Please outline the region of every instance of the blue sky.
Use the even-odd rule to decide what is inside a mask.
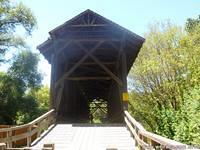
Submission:
[[[171,22],[181,26],[183,26],[187,18],[192,17],[197,17],[200,13],[200,0],[20,0],[31,9],[37,19],[38,25],[37,29],[34,31],[32,37],[27,38],[27,42],[32,50],[36,52],[36,46],[44,41],[49,37],[48,32],[57,26],[77,15],[86,9],[90,9],[111,20],[132,31],[139,35],[143,36],[144,33],[148,31],[149,24],[156,21],[160,21],[171,20]],[[44,58],[42,58],[39,67],[40,70],[45,73],[43,84],[49,84],[50,66]]]

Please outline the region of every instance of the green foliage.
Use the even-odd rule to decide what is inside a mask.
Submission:
[[[17,124],[22,124],[27,123],[33,120],[43,114],[49,110],[49,90],[48,86],[42,86],[38,89],[33,89],[26,94],[24,96],[22,100],[21,101],[20,108],[17,112],[16,117],[15,119]]]
[[[36,100],[39,105],[39,109],[42,114],[48,111],[49,109],[49,99],[50,99],[49,95],[50,95],[49,93],[50,91],[48,86],[43,86],[39,88],[39,89],[34,92],[30,93]]]
[[[28,88],[36,88],[40,86],[41,80],[42,79],[41,75],[38,71],[38,64],[39,58],[38,54],[33,53],[30,51],[22,51],[15,57],[13,62],[12,65],[9,70],[9,74],[14,78],[18,78],[17,79],[22,81],[23,82],[25,87]]]
[[[186,91],[185,90],[184,96],[185,102],[178,113],[177,117],[176,130],[176,134],[174,138],[177,140],[187,143],[195,145],[200,145],[200,86],[198,85],[194,87],[193,87]]]
[[[190,144],[196,145],[200,145],[200,106],[199,108],[200,101],[199,97],[200,93],[200,70],[200,24],[199,19],[188,19],[186,26],[186,32],[179,27],[176,26],[169,23],[161,24],[156,24],[150,27],[150,31],[146,35],[146,40],[132,69],[130,76],[133,82],[133,89],[131,93],[130,109],[135,118],[139,121],[149,130],[166,137]]]
[[[44,96],[37,92],[44,92],[44,94],[47,94],[47,87],[40,89],[42,77],[37,68],[38,64],[39,58],[38,54],[33,53],[29,51],[22,51],[14,57],[10,68],[9,68],[7,73],[0,73],[0,124],[21,124],[26,123],[34,119],[46,111],[48,106],[47,102],[48,96],[46,95]],[[26,46],[23,37],[15,35],[17,30],[24,30],[27,35],[30,35],[36,25],[36,20],[32,13],[30,9],[25,6],[21,3],[15,3],[8,0],[0,0],[0,63],[6,59],[3,57],[7,50],[11,50],[13,48],[21,48]],[[42,101],[37,100],[42,97]]]
[[[23,89],[20,82],[19,81],[14,79],[8,75],[4,73],[0,73],[0,117],[1,115],[0,122],[2,124],[13,124],[16,113],[19,108],[19,104],[23,94]]]
[[[39,116],[41,114],[39,108],[38,109],[38,104],[34,97],[26,95],[21,99],[20,104],[20,108],[16,113],[16,118],[15,116],[16,124],[22,124],[27,123],[33,120]]]
[[[199,27],[200,21],[200,14],[197,19],[189,18],[187,20],[186,25],[185,29],[186,27],[186,31],[190,33],[195,32],[195,31],[197,27],[198,25]]]
[[[46,111],[48,106],[47,105],[47,101],[46,103],[48,97],[46,95],[42,97],[39,93],[44,92],[48,93],[47,88],[46,86],[43,90],[43,88],[40,89],[41,79],[41,74],[38,72],[37,67],[39,59],[37,54],[35,54],[30,51],[23,51],[17,55],[7,73],[1,73],[0,76],[0,116],[1,116],[0,120],[0,124],[19,124],[26,123],[33,120],[34,119]],[[39,98],[44,98],[42,99],[45,104],[40,103]],[[35,95],[32,93],[36,93]]]
[[[4,60],[3,57],[6,51],[11,47],[17,47],[15,48],[24,47],[25,45],[25,43],[22,37],[16,35],[15,32],[18,27],[20,27],[24,28],[27,34],[30,34],[33,29],[35,28],[36,24],[36,20],[32,13],[30,9],[25,6],[21,3],[17,4],[12,2],[9,0],[0,0],[0,62]]]

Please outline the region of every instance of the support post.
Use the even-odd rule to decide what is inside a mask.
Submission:
[[[56,109],[55,106],[56,108],[55,95],[56,97],[55,91],[56,87],[55,89],[55,84],[57,77],[57,62],[58,64],[57,59],[57,55],[53,54],[52,53],[51,60],[51,76],[50,91],[50,109]]]
[[[58,89],[56,97],[56,106],[55,107],[57,111],[56,114],[57,112],[56,117],[58,114],[58,112],[62,98],[63,94],[64,86],[65,86],[65,82],[63,81],[64,82],[60,84],[62,84],[60,88]]]
[[[54,65],[55,60],[54,62],[55,58],[55,55],[52,55],[51,58],[51,76],[50,91],[50,109],[53,109],[54,107],[54,67],[55,63]]]
[[[129,97],[128,99],[127,83],[127,64],[126,55],[124,51],[122,53],[122,77],[123,85],[122,94],[123,106],[124,110],[128,110],[128,101]]]

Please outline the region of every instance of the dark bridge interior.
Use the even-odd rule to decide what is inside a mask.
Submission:
[[[51,79],[51,108],[55,108],[57,112],[57,119],[66,120],[76,122],[87,121],[91,118],[90,103],[100,99],[107,102],[107,122],[121,122],[123,119],[122,113],[123,109],[127,109],[127,82],[126,77],[144,41],[144,39],[122,27],[103,17],[90,10],[87,10],[82,13],[54,29],[55,30],[50,31],[50,38],[37,47],[52,66]]]

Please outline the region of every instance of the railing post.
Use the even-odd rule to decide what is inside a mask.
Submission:
[[[37,125],[37,129],[38,127],[37,132],[37,138],[40,137],[42,130],[41,131],[41,126],[43,126],[43,125],[40,121]]]
[[[50,149],[51,150],[55,150],[55,146],[54,143],[48,143],[50,144],[45,144],[43,145],[43,149],[42,150]]]
[[[20,126],[11,127],[4,129],[0,129],[1,130],[0,133],[3,133],[3,136],[5,133],[5,137],[2,138],[4,142],[5,141],[6,148],[11,148],[16,145],[13,145],[14,141],[19,141],[23,139],[25,139],[24,143],[21,144],[21,146],[27,145],[25,146],[29,147],[31,145],[32,141],[33,140],[32,135],[38,134],[38,136],[42,133],[43,129],[45,129],[54,122],[54,110],[50,110],[50,111],[46,113],[38,118],[27,124]],[[18,131],[19,129],[19,133]],[[36,126],[37,125],[39,126]],[[24,132],[21,132],[22,131]]]
[[[158,143],[157,143],[151,139],[148,139],[147,143],[154,148],[156,149],[160,148],[158,149],[166,149],[161,146],[163,145],[161,145]]]
[[[9,131],[6,131],[6,136],[7,140],[6,144],[8,148],[9,146],[9,142],[10,140],[9,135]]]
[[[31,124],[27,129],[28,134],[27,139],[27,147],[29,147],[31,143]]]
[[[48,120],[48,126],[49,126],[55,123],[56,121],[56,112],[54,112],[49,116],[48,117],[49,122]]]
[[[6,144],[4,143],[0,143],[0,150],[5,150],[6,148]]]
[[[139,133],[139,129],[137,129],[137,133],[139,138],[143,141],[144,141],[143,136]],[[142,150],[143,149],[141,145],[138,145],[139,149],[140,150]]]
[[[7,137],[8,139],[7,143],[7,147],[11,148],[12,146],[12,130],[8,130],[10,131],[7,131]]]
[[[51,124],[52,123],[51,120],[51,115],[49,116],[45,119],[45,128],[48,128]]]

